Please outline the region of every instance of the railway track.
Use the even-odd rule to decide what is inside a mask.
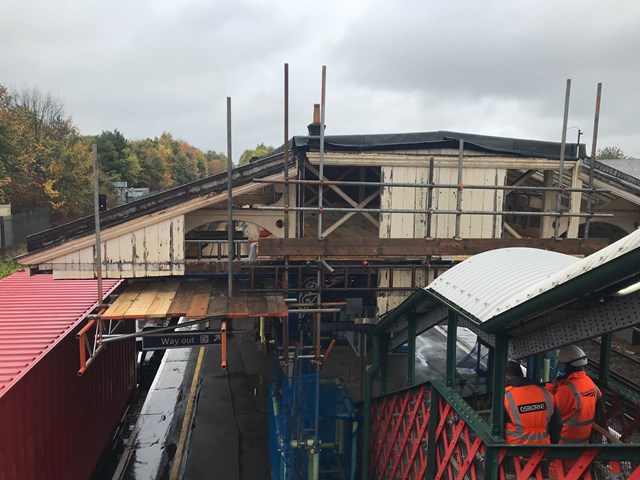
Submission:
[[[611,358],[609,364],[609,374],[612,379],[635,392],[640,392],[640,358],[619,351],[612,347],[611,352]],[[582,346],[589,358],[589,370],[593,373],[599,372],[600,368],[599,358],[600,354],[600,342],[594,339],[590,339],[582,343]]]

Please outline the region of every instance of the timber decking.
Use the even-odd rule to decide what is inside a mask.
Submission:
[[[228,299],[227,295],[217,287],[212,280],[173,280],[169,281],[133,281],[103,314],[102,318],[106,320],[143,319],[182,317],[193,319],[209,317],[279,317],[288,315],[287,308],[282,295],[261,295],[241,294]]]

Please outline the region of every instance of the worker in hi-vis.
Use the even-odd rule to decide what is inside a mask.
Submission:
[[[553,396],[544,386],[534,384],[524,376],[519,362],[509,361],[506,365],[505,376],[506,380],[504,400],[505,416],[505,439],[508,444],[542,444],[557,443],[558,437],[561,427],[560,417],[557,410]]]
[[[559,360],[562,364],[564,373],[554,382],[547,385],[547,389],[554,394],[555,401],[562,420],[562,428],[559,443],[564,444],[585,444],[589,443],[592,427],[598,411],[600,399],[602,395],[599,389],[586,373],[584,367],[588,362],[587,356],[582,349],[574,345],[570,345],[561,348],[559,354]]]

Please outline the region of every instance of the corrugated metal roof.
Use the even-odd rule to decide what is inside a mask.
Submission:
[[[604,265],[640,247],[640,230],[637,230],[624,238],[581,260],[567,255],[549,251],[525,248],[501,249],[486,252],[472,257],[446,272],[424,289],[435,292],[482,322],[486,321],[586,273]]]
[[[31,276],[25,271],[20,271],[0,281],[0,397],[23,376],[57,343],[97,306],[97,282],[93,280],[53,280],[53,275],[39,275]],[[103,292],[106,298],[123,280],[103,280]]]
[[[532,285],[544,280],[566,267],[578,261],[578,259],[569,255],[549,251],[530,248],[508,248],[493,250],[475,255],[442,274],[425,289],[434,291],[481,321],[484,321],[503,311],[508,303],[513,303],[513,298]]]

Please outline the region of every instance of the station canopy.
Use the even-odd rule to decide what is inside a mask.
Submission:
[[[447,271],[426,287],[418,290],[394,310],[383,317],[379,325],[405,324],[410,315],[417,318],[418,333],[446,320],[450,311],[457,312],[460,325],[467,326],[491,345],[495,334],[508,333],[511,353],[515,357],[526,356],[584,339],[622,329],[640,323],[640,272],[640,231],[635,231],[622,239],[583,259],[550,251],[526,248],[510,248],[493,250],[473,256]],[[406,340],[406,333],[400,332],[391,343],[392,349]]]

